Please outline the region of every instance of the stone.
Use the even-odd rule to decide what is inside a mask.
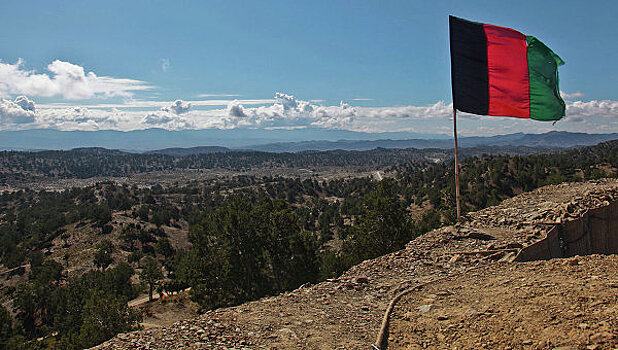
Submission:
[[[478,313],[478,311],[474,308],[473,307],[468,309],[465,312],[466,315],[477,315]]]
[[[425,304],[418,307],[417,308],[418,311],[422,313],[426,313],[434,309],[435,308],[434,304]]]
[[[278,330],[278,333],[280,333],[282,337],[282,338],[293,339],[295,340],[299,338],[298,337],[296,333],[292,330],[289,328],[282,328]]]
[[[463,259],[462,255],[458,254],[454,254],[449,261],[449,264],[453,264],[462,260],[464,260]]]
[[[594,343],[604,343],[614,339],[615,336],[611,333],[607,332],[600,332],[594,334],[590,337],[590,341]]]

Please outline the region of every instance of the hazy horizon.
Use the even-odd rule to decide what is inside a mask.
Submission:
[[[224,147],[230,149],[245,149],[277,152],[311,150],[333,150],[337,149],[366,150],[379,147],[390,148],[451,148],[453,144],[453,135],[425,134],[398,132],[375,133],[309,128],[310,129],[276,130],[213,129],[197,130],[179,130],[151,129],[122,132],[113,130],[87,131],[62,131],[46,129],[36,129],[16,131],[0,130],[0,150],[27,151],[54,150],[69,150],[77,148],[103,148],[131,152],[142,152],[174,148]],[[544,133],[517,133],[486,136],[470,136],[460,135],[460,145],[464,147],[497,145],[556,147],[566,147],[590,145],[618,138],[618,133],[575,133],[559,131],[552,131]]]

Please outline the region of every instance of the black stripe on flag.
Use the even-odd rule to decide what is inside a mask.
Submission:
[[[449,16],[451,70],[453,101],[455,108],[460,111],[487,116],[489,108],[489,95],[487,49],[487,41],[482,24],[461,19],[453,16]]]

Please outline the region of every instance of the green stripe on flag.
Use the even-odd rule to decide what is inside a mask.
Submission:
[[[560,95],[558,83],[558,67],[564,64],[563,60],[539,40],[532,36],[527,36],[526,38],[528,45],[527,54],[529,74],[530,112],[531,119],[546,121],[559,120],[565,115],[565,104]]]

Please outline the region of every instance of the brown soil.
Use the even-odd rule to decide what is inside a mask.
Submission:
[[[601,256],[600,255],[538,262],[507,264],[497,264],[456,277],[430,284],[420,290],[406,295],[399,301],[391,317],[388,349],[440,349],[444,348],[479,349],[552,349],[558,347],[565,349],[612,348],[617,345],[618,323],[618,256]]]
[[[196,316],[199,305],[190,300],[188,292],[181,292],[183,293],[167,296],[164,302],[158,299],[151,302],[144,303],[140,308],[143,314],[143,319],[141,324],[144,329],[156,328],[169,326],[178,321]]]

